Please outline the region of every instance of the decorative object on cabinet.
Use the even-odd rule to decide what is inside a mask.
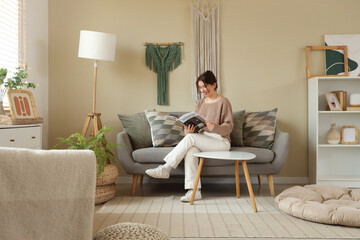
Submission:
[[[311,75],[310,72],[310,50],[341,50],[343,51],[344,59],[344,72],[343,76],[347,76],[349,75],[348,70],[348,59],[347,46],[307,46],[305,47],[306,55],[306,77],[309,78],[316,77],[320,77],[339,76],[337,75]]]
[[[191,26],[192,50],[193,54],[192,69],[192,92],[193,100],[196,104],[201,97],[201,95],[197,90],[197,86],[196,82],[198,77],[205,71],[210,70],[213,72],[217,80],[217,92],[221,93],[220,62],[220,43],[221,39],[220,34],[220,0],[191,0]]]
[[[357,144],[358,142],[358,128],[355,126],[343,126],[341,129],[341,143],[344,144]]]
[[[15,119],[34,118],[38,118],[35,102],[33,95],[31,91],[27,90],[9,89],[7,93],[8,98],[10,107],[11,117]]]
[[[327,134],[327,142],[330,144],[338,144],[340,142],[341,138],[341,136],[340,131],[337,130],[336,125],[334,122],[332,125],[331,123],[331,127]]]
[[[93,101],[93,105],[92,112],[88,113],[82,131],[82,135],[85,136],[92,120],[93,120],[91,134],[89,135],[97,135],[102,126],[100,118],[101,113],[96,113],[96,92],[97,76],[98,60],[111,61],[115,61],[116,36],[112,34],[100,32],[81,30],[79,44],[78,57],[83,58],[94,59],[94,78]]]
[[[184,44],[181,42],[177,42],[173,43],[146,43],[146,53],[145,51],[146,64],[150,69],[157,73],[157,105],[168,105],[168,72],[178,67],[181,63],[181,46]]]
[[[326,138],[329,128],[332,123],[336,123],[340,130],[342,126],[351,125],[360,127],[360,111],[326,111],[325,109],[328,104],[324,95],[332,91],[341,89],[345,91],[349,94],[360,92],[360,77],[336,76],[338,77],[320,77],[310,78],[308,82],[308,139],[309,179],[310,183],[343,186],[349,188],[360,188],[360,163],[359,159],[360,151],[360,144],[328,144]]]
[[[325,96],[329,107],[331,111],[342,111],[342,108],[339,102],[339,101],[334,93],[325,93]]]
[[[359,63],[360,65],[360,51],[359,53],[360,45],[360,34],[347,34],[343,35],[324,35],[324,41],[326,46],[335,46],[339,45],[343,46],[347,46],[348,50],[348,62],[349,76],[353,77],[357,77],[360,72]],[[332,75],[336,75],[340,73],[344,72],[344,60],[343,62],[344,57],[342,53],[338,51],[330,50],[325,50],[326,70],[326,74]]]
[[[341,107],[343,111],[346,111],[347,107],[347,92],[342,90],[337,90],[339,91],[332,91],[332,93],[334,93],[339,101]]]

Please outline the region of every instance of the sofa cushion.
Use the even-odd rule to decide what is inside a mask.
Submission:
[[[164,157],[175,147],[166,147],[156,148],[151,147],[147,148],[140,149],[133,151],[132,156],[135,162],[142,163],[155,163],[164,164]],[[231,150],[234,151],[244,151],[252,153],[256,155],[255,159],[248,162],[248,164],[253,163],[270,163],[273,159],[275,154],[271,150],[259,148],[243,147],[232,147]],[[211,159],[204,161],[204,166],[222,166],[231,165],[235,163],[232,161],[226,161]]]
[[[231,146],[236,147],[244,146],[243,143],[243,126],[244,120],[245,110],[241,110],[243,111],[239,111],[233,112],[233,120],[234,126],[232,131],[230,135],[231,141]]]
[[[256,158],[252,160],[250,160],[246,163],[269,163],[274,159],[275,155],[275,154],[272,150],[263,148],[247,147],[231,147],[230,151],[242,151],[252,153],[256,155]]]
[[[134,150],[137,149],[149,147],[153,146],[152,145],[152,141],[151,137],[150,126],[148,122],[144,112],[140,112],[142,113],[137,113],[129,115],[119,114],[118,115],[119,119],[120,119],[126,131],[129,136],[132,146]]]
[[[184,136],[184,132],[183,125],[175,120],[168,117],[171,116],[167,113],[158,112],[154,111],[150,111],[146,110],[145,114],[150,125],[151,131],[152,145],[155,147],[165,147],[176,146],[181,140]]]
[[[244,124],[244,128],[243,133],[244,137],[243,141],[245,146],[264,148],[271,149],[275,137],[276,119],[277,108],[269,111],[259,112],[249,112],[245,113]]]

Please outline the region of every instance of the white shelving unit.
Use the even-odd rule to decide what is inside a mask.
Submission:
[[[325,93],[340,90],[347,91],[348,97],[347,101],[349,105],[349,96],[353,93],[360,93],[360,78],[356,77],[340,77],[317,77],[308,79],[308,136],[309,168],[309,174],[311,183],[322,184],[328,184],[354,188],[360,188],[360,143],[353,145],[347,145],[341,144],[333,145],[327,144],[326,137],[332,123],[336,124],[338,130],[341,131],[341,127],[345,125],[351,125],[356,126],[360,129],[360,111],[325,111],[327,104],[325,97]]]

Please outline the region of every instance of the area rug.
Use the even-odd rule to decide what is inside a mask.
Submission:
[[[182,203],[179,196],[171,196],[169,197],[121,197],[115,198],[105,204],[95,213],[94,226],[94,233],[110,225],[122,222],[129,222],[142,223],[156,226],[166,233],[172,238],[268,238],[305,239],[309,238],[316,239],[359,239],[360,233],[360,228],[336,226],[310,222],[293,217],[284,213],[275,205],[273,197],[256,196],[256,201],[258,212],[254,214],[251,204],[250,198],[243,196],[238,199],[234,197],[208,197],[202,200],[194,202],[194,206],[187,203]]]

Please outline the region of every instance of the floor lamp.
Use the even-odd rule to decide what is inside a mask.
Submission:
[[[92,130],[90,135],[97,135],[98,131],[102,128],[102,124],[100,119],[101,113],[96,113],[96,92],[97,76],[98,60],[113,61],[115,60],[115,54],[116,36],[112,34],[106,33],[83,30],[81,30],[80,35],[78,57],[82,58],[93,59],[94,61],[94,80],[93,101],[93,105],[92,112],[87,115],[83,129],[81,134],[85,137],[92,120]]]

